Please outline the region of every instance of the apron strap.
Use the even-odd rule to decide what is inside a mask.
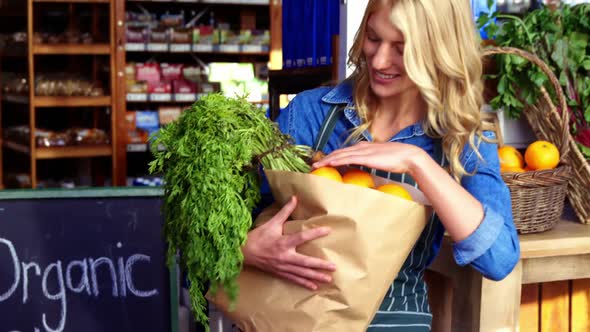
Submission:
[[[344,110],[346,106],[342,104],[338,105],[334,105],[329,111],[321,126],[317,137],[312,148],[315,151],[322,151],[327,143],[334,129],[339,118],[340,113]],[[396,173],[392,173],[365,167],[361,167],[361,169],[375,175],[395,181],[405,183],[416,187],[416,181],[408,174],[404,173],[400,174]],[[435,139],[433,143],[433,158],[443,167],[445,166],[446,162],[444,154],[442,150],[442,143],[440,139]]]
[[[326,117],[323,122],[317,137],[312,148],[315,151],[322,151],[327,143],[335,127],[339,117],[339,114],[343,111],[346,106],[342,104],[338,105],[334,105],[329,111]]]

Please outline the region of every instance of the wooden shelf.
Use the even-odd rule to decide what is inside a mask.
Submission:
[[[14,151],[20,152],[25,154],[29,154],[31,152],[30,151],[29,147],[23,144],[9,141],[3,141],[3,146]]]
[[[54,54],[79,55],[110,54],[110,44],[33,44],[33,54]]]
[[[9,102],[21,104],[27,104],[29,103],[29,99],[28,96],[22,95],[18,95],[8,94],[2,96],[2,100]]]
[[[80,158],[91,157],[112,156],[112,147],[109,145],[89,145],[85,146],[80,146],[58,147],[38,147],[36,150],[36,159],[47,159],[70,158]]]
[[[110,3],[110,0],[33,0],[33,2],[40,3],[103,3],[107,4]]]
[[[40,96],[34,98],[34,106],[39,107],[92,107],[111,106],[111,96],[93,97],[67,97],[63,96],[59,97],[52,97]]]

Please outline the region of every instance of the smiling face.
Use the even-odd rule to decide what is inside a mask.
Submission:
[[[401,31],[392,24],[390,18],[391,10],[386,6],[381,6],[381,8],[373,13],[367,21],[365,37],[363,43],[363,53],[366,60],[370,85],[373,92],[377,98],[381,100],[398,97],[402,94],[409,93],[419,93],[417,88],[407,75],[404,66],[404,61],[403,57],[404,49],[404,37]]]

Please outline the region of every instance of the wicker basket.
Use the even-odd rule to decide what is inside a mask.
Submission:
[[[549,141],[558,147],[561,157],[560,165],[554,169],[521,173],[507,172],[502,173],[502,177],[511,192],[512,208],[515,226],[519,233],[531,233],[545,231],[553,228],[562,215],[565,198],[568,191],[568,181],[572,178],[568,160],[570,149],[568,137],[570,140],[568,112],[562,112],[561,118],[545,89],[541,88],[542,96],[536,104],[525,107],[523,113],[533,129],[537,138]],[[548,76],[557,96],[562,109],[566,109],[566,100],[558,81],[554,74],[544,62],[534,55],[516,48],[500,47],[495,47],[484,50],[484,56],[496,54],[511,54],[520,56],[537,65]]]

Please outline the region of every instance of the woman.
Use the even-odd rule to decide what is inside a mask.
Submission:
[[[356,70],[351,77],[334,88],[324,87],[300,93],[280,115],[278,121],[282,130],[292,135],[298,144],[314,145],[330,154],[312,166],[317,167],[328,166],[357,165],[394,179],[415,182],[431,202],[436,213],[425,229],[385,297],[368,330],[429,331],[432,317],[429,311],[426,287],[423,278],[424,270],[437,254],[445,229],[454,242],[454,258],[459,265],[470,265],[489,279],[500,280],[510,273],[519,258],[519,243],[512,219],[509,193],[499,173],[497,150],[492,133],[482,131],[479,111],[482,104],[482,65],[478,39],[468,0],[370,0],[350,53],[350,59]],[[329,262],[299,254],[295,250],[296,246],[329,233],[329,229],[319,228],[288,236],[282,236],[282,226],[298,202],[293,198],[267,223],[251,231],[243,250],[246,263],[311,289],[316,289],[319,283],[331,281],[330,272],[337,268]]]

